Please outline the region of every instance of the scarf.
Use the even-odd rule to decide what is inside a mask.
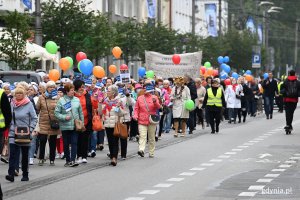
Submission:
[[[27,97],[23,98],[22,100],[18,101],[14,98],[13,100],[12,100],[14,105],[16,106],[14,107],[20,107],[29,103],[30,101],[31,100]]]

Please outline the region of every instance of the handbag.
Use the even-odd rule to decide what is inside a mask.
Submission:
[[[29,145],[31,142],[31,138],[30,131],[28,126],[18,126],[15,119],[15,111],[13,107],[13,119],[15,127],[15,144],[18,145]],[[28,113],[29,117],[29,126],[30,124],[30,116]]]
[[[72,110],[71,108],[71,113],[74,120],[75,130],[79,132],[82,132],[86,130],[84,125],[83,121],[82,121],[79,119],[75,119],[74,115],[73,114]],[[64,98],[66,102],[67,102],[65,98]]]
[[[127,139],[128,137],[128,132],[127,125],[123,123],[120,122],[120,118],[118,116],[118,121],[116,123],[114,129],[114,133],[112,134],[116,137],[122,138],[123,139]]]
[[[160,116],[157,114],[150,114],[149,119],[150,124],[156,124],[154,125],[159,124],[160,120]],[[144,102],[146,106],[146,108],[148,112],[149,113],[150,113],[148,105],[144,96]]]
[[[60,128],[58,120],[52,120],[50,116],[50,113],[49,112],[46,98],[45,97],[45,101],[48,114],[50,126],[50,128],[54,130],[58,130]]]
[[[98,114],[95,108],[94,110],[94,115],[92,121],[92,129],[95,131],[99,131],[103,130],[103,124],[101,118]]]
[[[164,105],[163,106],[163,114],[167,114],[170,113],[170,108],[168,106]]]

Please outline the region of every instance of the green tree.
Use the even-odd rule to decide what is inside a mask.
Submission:
[[[8,14],[2,17],[5,23],[5,27],[2,30],[2,34],[0,40],[0,56],[3,61],[7,62],[10,67],[14,70],[27,69],[32,69],[32,64],[31,60],[27,58],[26,45],[26,41],[30,36],[30,21],[31,19],[29,15],[19,13],[15,10],[14,12],[8,12]]]
[[[44,35],[44,41],[46,42],[50,40],[55,41],[60,47],[59,51],[61,52],[62,57],[66,56],[70,56],[74,58],[77,52],[85,50],[85,44],[89,45],[87,43],[86,36],[90,36],[92,31],[93,19],[93,12],[86,9],[85,1],[79,0],[66,0],[59,2],[56,0],[48,1],[42,3],[42,27]]]

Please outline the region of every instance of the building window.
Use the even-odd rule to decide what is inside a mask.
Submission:
[[[122,0],[115,0],[115,14],[117,15],[121,15],[122,4],[121,6],[122,3]]]

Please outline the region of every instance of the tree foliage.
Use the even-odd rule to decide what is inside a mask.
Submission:
[[[27,58],[26,45],[26,40],[31,36],[30,29],[30,18],[27,14],[23,14],[19,13],[16,10],[12,12],[8,12],[8,14],[2,17],[6,26],[2,29],[2,33],[0,39],[0,56],[3,61],[7,62],[10,67],[14,70],[23,69],[31,69],[32,64],[31,60]]]

